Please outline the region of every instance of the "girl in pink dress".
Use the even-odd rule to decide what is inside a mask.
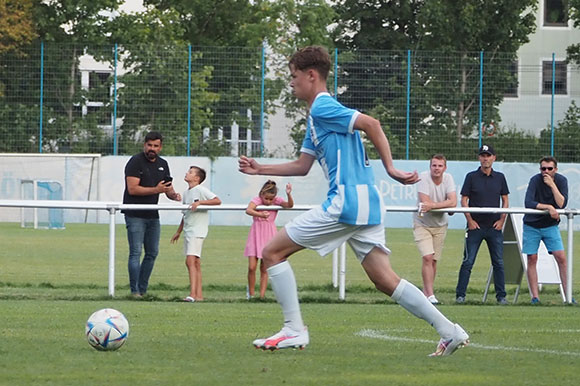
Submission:
[[[277,195],[278,189],[275,181],[268,180],[261,189],[258,196],[251,200],[245,213],[253,217],[253,222],[248,237],[244,253],[244,256],[248,257],[248,283],[247,300],[251,299],[255,293],[256,271],[259,259],[261,261],[260,268],[260,298],[264,298],[267,286],[268,278],[266,268],[262,261],[262,250],[269,240],[276,234],[277,230],[275,224],[275,220],[277,216],[277,210],[257,210],[255,207],[265,205],[276,205],[286,208],[292,208],[294,204],[291,193],[292,187],[289,182],[286,186],[287,201]]]

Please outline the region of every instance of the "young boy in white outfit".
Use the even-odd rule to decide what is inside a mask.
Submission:
[[[209,213],[205,210],[196,210],[199,205],[220,205],[221,201],[215,194],[205,187],[200,184],[206,179],[206,173],[204,169],[192,165],[186,174],[184,179],[188,184],[189,188],[183,195],[183,204],[190,205],[190,209],[184,210],[182,220],[176,232],[171,239],[171,243],[175,243],[179,238],[182,231],[185,233],[184,244],[184,253],[186,256],[186,265],[188,269],[190,284],[190,294],[183,300],[187,302],[203,301],[202,286],[201,259],[201,253],[204,240],[208,233],[209,219]]]
[[[418,182],[418,174],[398,170],[394,166],[388,141],[378,120],[343,106],[328,94],[326,83],[331,64],[328,52],[323,47],[306,47],[293,55],[289,63],[291,78],[290,85],[296,97],[307,102],[309,110],[306,133],[299,158],[294,161],[282,164],[260,164],[254,159],[242,156],[239,161],[239,171],[248,174],[291,176],[306,175],[317,159],[330,183],[326,201],[320,206],[298,216],[277,233],[264,248],[262,253],[274,292],[283,312],[284,324],[280,332],[268,338],[254,340],[253,345],[261,349],[304,348],[309,342],[309,333],[303,322],[299,304],[295,277],[287,258],[294,253],[305,248],[313,249],[322,256],[348,241],[367,274],[378,289],[391,297],[415,316],[425,320],[438,331],[441,338],[433,356],[450,355],[458,348],[467,344],[469,336],[459,325],[451,322],[433,306],[419,289],[396,274],[391,267],[389,260],[390,250],[386,247],[383,220],[384,209],[381,197],[374,183],[374,176],[358,131],[364,131],[377,150],[389,176],[405,185]]]

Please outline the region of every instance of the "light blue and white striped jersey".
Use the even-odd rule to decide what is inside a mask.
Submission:
[[[384,210],[382,200],[374,183],[374,175],[358,131],[354,130],[354,123],[361,112],[345,107],[325,92],[317,95],[311,107],[308,119],[306,135],[300,151],[316,157],[330,183],[326,201],[322,205],[323,209],[342,223],[361,225],[374,225],[382,223]]]

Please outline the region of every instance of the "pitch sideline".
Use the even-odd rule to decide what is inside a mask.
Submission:
[[[526,348],[503,346],[493,346],[474,343],[470,343],[468,347],[476,348],[486,350],[498,350],[503,351],[524,352],[539,353],[557,355],[580,357],[580,352],[539,349]],[[380,331],[369,329],[364,329],[355,333],[355,335],[367,338],[391,341],[397,341],[417,343],[427,343],[435,345],[438,341],[434,341],[425,339],[408,338],[390,335]]]

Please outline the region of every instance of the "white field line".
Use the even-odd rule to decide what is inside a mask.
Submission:
[[[527,352],[548,354],[564,356],[571,356],[580,357],[580,352],[542,349],[537,349],[520,347],[496,346],[484,345],[475,343],[471,343],[467,346],[469,347],[487,350],[512,351],[513,352]],[[390,335],[380,331],[369,329],[364,329],[354,334],[356,335],[367,338],[391,341],[396,341],[416,343],[427,343],[435,345],[439,342],[425,339],[408,338]],[[570,330],[574,332],[579,330]]]

